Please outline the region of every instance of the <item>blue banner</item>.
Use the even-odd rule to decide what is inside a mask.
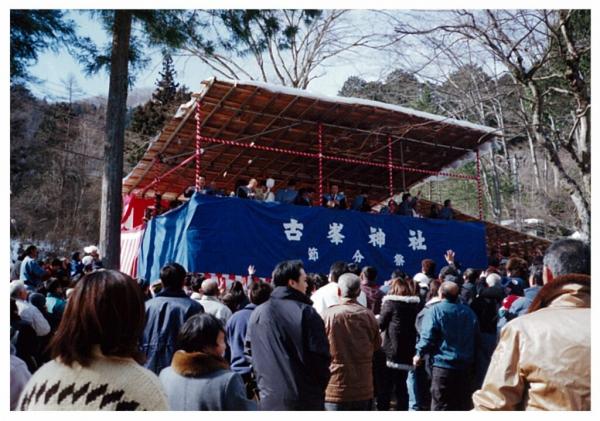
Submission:
[[[301,259],[307,272],[328,273],[330,265],[335,261],[355,262],[361,267],[368,265],[376,267],[379,272],[379,284],[388,278],[392,271],[399,268],[411,276],[420,271],[421,259],[432,258],[439,269],[445,265],[444,254],[449,249],[454,250],[462,267],[484,268],[487,264],[485,240],[485,226],[481,223],[438,220],[390,215],[379,215],[347,210],[333,210],[320,207],[309,207],[259,202],[234,198],[224,198],[195,194],[188,203],[155,218],[148,223],[142,242],[139,261],[139,276],[151,281],[158,279],[160,268],[170,261],[181,263],[189,271],[246,275],[248,266],[253,264],[259,277],[269,277],[276,264],[282,260]]]

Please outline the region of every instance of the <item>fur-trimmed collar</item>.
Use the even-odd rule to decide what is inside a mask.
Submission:
[[[387,295],[383,297],[382,302],[389,301],[394,301],[407,303],[411,304],[420,302],[420,298],[417,296],[405,296],[391,295]]]
[[[543,286],[538,293],[529,308],[528,313],[547,307],[558,306],[581,307],[590,307],[591,289],[591,280],[590,276],[581,274],[570,274],[556,277],[553,281]]]
[[[185,377],[199,377],[221,369],[229,369],[229,366],[225,359],[200,352],[194,352],[190,353],[180,350],[174,354],[172,361],[172,367],[175,372]]]

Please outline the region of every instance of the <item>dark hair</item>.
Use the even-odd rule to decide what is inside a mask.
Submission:
[[[297,182],[296,179],[292,178],[288,181],[287,186],[295,186]]]
[[[422,272],[426,275],[431,278],[435,278],[435,274],[436,264],[432,259],[423,259],[421,263]]]
[[[412,280],[408,281],[403,278],[396,278],[391,280],[389,292],[390,295],[407,296],[411,296],[415,295],[415,284]]]
[[[429,285],[429,289],[427,293],[426,298],[427,301],[434,297],[438,296],[438,292],[442,282],[437,279],[435,279],[431,281]]]
[[[204,279],[205,278],[201,275],[196,275],[198,276],[192,276],[192,278],[190,284],[192,291],[197,292],[199,293],[201,289],[201,285]]]
[[[563,239],[553,242],[545,253],[543,261],[544,265],[548,267],[554,277],[569,274],[581,274],[590,275],[591,270],[590,259],[590,245],[579,240],[571,239]]]
[[[443,267],[442,268],[439,273],[439,279],[444,280],[447,275],[452,275],[456,277],[459,275],[457,271],[453,266],[448,265]]]
[[[274,286],[287,286],[290,279],[298,281],[301,275],[301,270],[303,269],[303,265],[302,261],[298,260],[289,260],[278,263],[272,273],[272,278]]]
[[[160,274],[160,278],[164,288],[168,288],[179,289],[183,287],[184,283],[187,273],[185,269],[182,265],[173,262],[166,265],[161,269]]]
[[[49,293],[56,293],[57,290],[62,287],[62,281],[56,278],[50,278],[46,283],[46,288]]]
[[[523,259],[518,257],[511,257],[506,264],[506,268],[507,272],[510,271],[512,276],[518,277],[524,280],[528,279],[529,273],[527,262]]]
[[[135,359],[139,363],[143,363],[145,356],[140,351],[138,341],[142,335],[145,323],[144,297],[137,284],[130,276],[115,270],[102,269],[81,277],[69,300],[57,331],[49,345],[53,358],[60,358],[63,363],[70,366],[75,362],[86,367],[93,361],[93,345],[99,345],[102,353],[107,356],[128,357]]]
[[[348,264],[348,271],[346,272],[352,273],[358,276],[360,275],[361,271],[359,265],[356,263],[353,262]]]
[[[405,272],[400,269],[395,269],[391,274],[390,279],[397,278],[405,279],[407,276]]]
[[[376,281],[377,275],[378,274],[377,269],[371,266],[364,266],[361,273],[364,274],[365,278],[369,281],[367,282],[373,283]]]
[[[448,207],[450,205],[451,201],[450,199],[446,199],[443,203],[444,207]]]
[[[328,284],[327,276],[322,274],[314,273],[312,273],[307,276],[307,281],[309,276],[314,284],[314,290],[317,290],[324,286]]]
[[[23,254],[24,258],[25,256],[29,256],[33,251],[37,250],[37,247],[34,245],[30,245],[24,250]]]
[[[467,268],[463,274],[463,278],[469,282],[471,283],[475,283],[479,276],[481,272],[482,271],[472,268]]]
[[[271,285],[267,283],[262,281],[254,282],[250,285],[248,291],[249,299],[252,304],[259,305],[267,301],[270,297],[272,290]]]
[[[348,272],[348,264],[342,261],[336,261],[331,265],[330,270],[331,279],[333,282],[337,282],[337,281],[341,275],[347,272]]]
[[[407,192],[403,194],[402,197],[402,201],[406,201],[410,196],[411,198],[411,194],[408,192]]]
[[[217,340],[220,332],[225,333],[223,325],[221,321],[211,314],[205,313],[200,313],[189,318],[180,329],[176,339],[176,349],[188,352],[200,352],[211,346],[217,345]]]

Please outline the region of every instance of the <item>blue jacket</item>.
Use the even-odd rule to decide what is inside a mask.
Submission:
[[[248,326],[246,350],[251,354],[253,368],[256,375],[260,399],[259,410],[324,410],[325,391],[330,377],[329,366],[331,359],[328,340],[323,320],[312,306],[312,301],[299,291],[288,287],[275,287],[268,301],[260,305],[252,312]]]
[[[226,324],[226,336],[227,342],[230,348],[231,358],[230,356],[231,370],[242,375],[250,373],[252,369],[251,365],[244,354],[244,343],[246,335],[248,323],[253,310],[257,307],[255,304],[248,304],[242,309],[233,314]]]
[[[479,329],[476,315],[469,307],[465,305],[442,300],[439,304],[431,307],[427,310],[424,316],[420,333],[420,339],[416,346],[416,355],[430,354],[433,358],[432,365],[436,367],[463,370],[469,368],[474,362],[475,350],[479,340]]]
[[[146,313],[146,323],[141,344],[141,348],[148,358],[144,366],[158,375],[162,369],[170,365],[175,349],[176,337],[182,325],[193,315],[204,312],[202,305],[196,301],[189,298],[183,290],[170,290],[166,289],[145,303]]]
[[[527,313],[529,307],[535,298],[542,287],[540,286],[534,286],[524,290],[524,297],[521,297],[512,303],[509,312],[513,317],[517,317]]]
[[[185,352],[180,350],[174,354],[172,364],[161,372],[159,378],[169,401],[170,410],[203,411],[219,411],[228,410],[241,411],[256,410],[256,402],[247,399],[245,387],[240,375],[227,369],[227,364],[224,359],[199,352]]]
[[[279,189],[276,193],[275,197],[275,201],[280,202],[278,203],[292,204],[296,198],[298,193],[295,189],[285,188],[283,189]]]

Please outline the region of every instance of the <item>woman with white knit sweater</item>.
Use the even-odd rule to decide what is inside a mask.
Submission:
[[[17,410],[168,410],[168,403],[159,381],[155,374],[140,365],[144,357],[140,352],[138,341],[142,334],[145,321],[144,300],[141,290],[133,279],[118,271],[102,269],[86,275],[78,282],[71,296],[58,329],[50,344],[53,359],[35,372],[22,392],[17,406]]]

